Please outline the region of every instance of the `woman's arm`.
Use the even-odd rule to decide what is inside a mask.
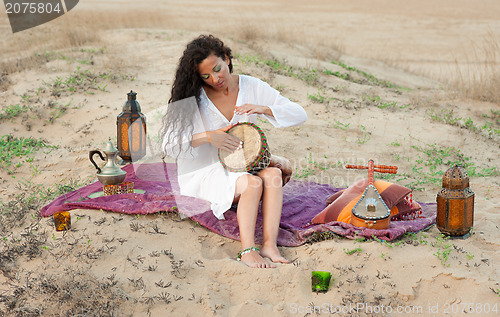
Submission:
[[[283,96],[275,89],[268,84],[259,79],[249,76],[244,79],[248,80],[248,86],[245,88],[248,89],[247,99],[250,103],[237,108],[237,113],[239,112],[249,114],[258,114],[262,115],[266,118],[276,127],[286,127],[299,125],[303,123],[307,120],[307,115],[304,109],[296,103]]]
[[[209,143],[218,148],[230,152],[241,148],[242,144],[241,140],[236,137],[226,133],[233,125],[229,125],[220,129],[194,134],[190,145],[194,148]]]
[[[262,114],[267,116],[274,117],[272,110],[267,106],[263,106],[250,104],[245,104],[235,109],[235,114],[239,115],[244,114]]]

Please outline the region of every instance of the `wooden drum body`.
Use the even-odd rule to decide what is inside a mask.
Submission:
[[[231,152],[219,149],[218,156],[219,156],[219,160],[226,170],[234,172],[248,172],[254,174],[269,166],[271,159],[271,155],[266,138],[262,130],[255,124],[248,122],[240,122],[228,130],[227,133],[237,137],[243,142],[242,148]]]

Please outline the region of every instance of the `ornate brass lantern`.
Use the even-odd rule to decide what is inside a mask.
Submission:
[[[125,103],[121,112],[117,117],[117,145],[119,152],[119,156],[123,159],[124,163],[128,163],[139,160],[141,158],[146,155],[146,117],[141,112],[140,104],[136,100],[136,93],[131,90],[128,94],[128,99]]]
[[[451,236],[463,236],[468,234],[473,225],[474,199],[474,195],[469,186],[469,178],[465,169],[456,165],[447,170],[444,174],[442,184],[443,188],[437,193],[437,227],[443,234]]]

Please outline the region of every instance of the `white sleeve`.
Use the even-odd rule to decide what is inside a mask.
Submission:
[[[307,119],[307,115],[305,110],[299,105],[291,101],[287,98],[283,96],[275,89],[268,84],[256,78],[256,84],[254,92],[261,105],[268,106],[271,110],[274,116],[260,115],[267,119],[275,128],[284,127],[296,126],[304,123]]]

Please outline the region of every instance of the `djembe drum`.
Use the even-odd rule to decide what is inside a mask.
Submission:
[[[240,139],[243,143],[242,148],[231,152],[219,149],[218,156],[219,156],[219,160],[226,170],[234,172],[248,172],[252,174],[256,174],[261,170],[269,166],[271,159],[271,155],[266,138],[262,130],[255,124],[248,122],[240,122],[228,130],[226,132]]]

